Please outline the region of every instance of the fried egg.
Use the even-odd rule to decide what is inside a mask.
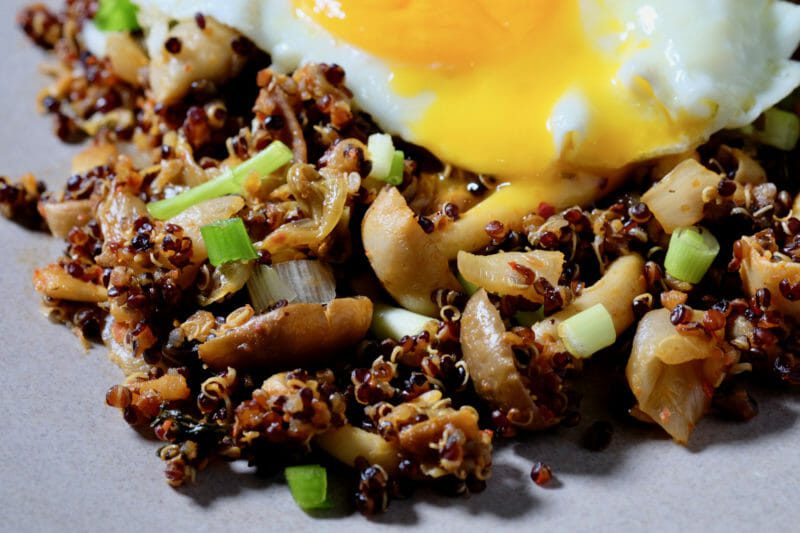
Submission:
[[[800,64],[790,59],[800,40],[800,6],[778,0],[505,0],[384,0],[139,0],[145,26],[159,20],[189,18],[199,11],[239,30],[271,54],[275,67],[289,72],[303,62],[336,63],[344,67],[357,105],[370,114],[383,129],[426,148],[448,163],[513,180],[544,178],[563,166],[597,170],[619,169],[631,163],[693,148],[719,129],[745,126],[800,85]]]

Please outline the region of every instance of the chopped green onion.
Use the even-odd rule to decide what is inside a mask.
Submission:
[[[110,32],[125,31],[134,31],[140,29],[137,17],[138,7],[129,0],[100,0],[98,9],[93,19],[94,24],[101,30]]]
[[[457,272],[457,279],[464,289],[465,293],[469,296],[471,296],[481,288],[479,286],[467,280],[463,276],[460,272]]]
[[[544,319],[544,306],[540,306],[536,311],[520,311],[514,314],[513,317],[517,324],[524,327],[530,327]]]
[[[254,270],[250,278],[247,282],[247,286],[253,307],[257,313],[262,313],[280,300],[284,300],[290,303],[297,299],[297,294],[289,284],[281,278],[276,269],[266,265],[259,265]]]
[[[800,138],[800,118],[794,113],[776,108],[772,108],[764,112],[764,123],[763,128],[759,128],[754,125],[750,125],[742,130],[755,140],[764,144],[772,146],[781,150],[788,151],[793,150]]]
[[[393,155],[391,167],[389,174],[385,180],[387,183],[397,186],[403,183],[404,167],[404,151],[396,150]]]
[[[371,325],[371,331],[378,339],[392,338],[390,339],[398,340],[405,336],[410,336],[417,335],[422,332],[429,323],[436,320],[430,317],[411,312],[401,308],[397,308],[382,304],[374,304],[373,317]]]
[[[305,465],[301,466],[286,467],[284,472],[291,494],[298,505],[304,510],[323,509],[330,509],[332,505],[327,496],[327,473],[325,468],[319,465]]]
[[[395,150],[391,136],[388,134],[378,134],[369,135],[367,148],[372,167],[369,176],[384,181],[387,179],[391,171]]]
[[[213,223],[202,227],[200,231],[208,253],[209,260],[213,266],[217,267],[225,263],[257,259],[258,255],[251,242],[243,222],[239,217]]]
[[[244,182],[250,176],[255,174],[261,177],[273,172],[291,161],[293,155],[290,149],[280,141],[274,141],[268,147],[251,158],[232,169],[226,171],[216,178],[181,193],[173,197],[148,204],[147,207],[150,214],[157,219],[166,220],[201,202],[222,196],[241,193]]]
[[[690,283],[698,283],[703,277],[721,249],[718,242],[710,231],[701,227],[678,228],[672,235],[665,260],[665,267],[668,274],[676,279]]]
[[[611,345],[616,341],[616,333],[612,317],[603,305],[599,303],[559,323],[557,327],[558,334],[568,351],[573,355],[580,358],[587,358],[598,351]]]

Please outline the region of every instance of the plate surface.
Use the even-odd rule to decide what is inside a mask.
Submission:
[[[611,446],[601,454],[584,451],[578,444],[582,432],[596,418],[588,414],[579,426],[498,446],[493,477],[486,491],[466,499],[445,498],[423,491],[410,500],[393,502],[387,514],[368,520],[357,514],[313,518],[298,510],[282,482],[256,479],[241,465],[222,465],[200,473],[198,484],[176,491],[163,482],[162,463],[155,455],[156,445],[128,427],[117,411],[104,406],[104,393],[121,375],[100,348],[85,353],[70,332],[42,317],[31,283],[32,269],[55,258],[62,247],[60,242],[0,220],[0,405],[4,411],[0,443],[0,530],[16,531],[41,530],[239,530],[373,530],[379,525],[400,530],[412,527],[441,530],[549,530],[608,531],[653,529],[658,531],[793,530],[800,521],[800,506],[796,505],[797,473],[800,469],[800,396],[795,392],[778,396],[756,389],[762,413],[747,425],[702,420],[687,449],[674,444],[655,430],[635,428],[617,420]],[[52,134],[49,120],[36,115],[35,95],[47,82],[37,69],[43,58],[15,27],[15,14],[26,0],[4,0],[0,5],[0,73],[0,172],[15,179],[29,171],[56,188],[67,178],[72,148],[61,145]],[[532,461],[548,462],[557,479],[551,488],[538,488],[528,478]],[[583,402],[603,408],[603,395]]]

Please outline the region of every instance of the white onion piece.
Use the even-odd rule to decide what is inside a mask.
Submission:
[[[275,268],[264,265],[259,265],[254,270],[250,278],[247,283],[247,286],[253,307],[259,313],[263,312],[280,300],[284,300],[290,303],[297,300],[297,295],[290,284],[284,281],[278,273]]]
[[[274,268],[279,276],[296,294],[296,301],[303,303],[312,303],[327,304],[336,297],[336,283],[332,272],[326,264],[315,260],[294,260],[275,264]]]

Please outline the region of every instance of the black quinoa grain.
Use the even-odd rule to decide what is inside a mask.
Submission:
[[[165,43],[165,49],[171,54],[176,55],[180,53],[182,49],[182,43],[180,39],[176,37],[170,37]]]
[[[673,309],[670,314],[670,322],[675,326],[686,323],[691,320],[692,313],[690,308],[683,304],[677,304]]]
[[[433,222],[428,218],[424,216],[420,215],[416,218],[418,223],[425,233],[430,234],[435,230],[435,226]]]
[[[726,198],[731,196],[735,193],[737,188],[736,184],[733,180],[729,179],[722,179],[718,184],[717,191],[719,195]]]
[[[756,305],[764,309],[769,307],[771,303],[771,294],[768,288],[759,288],[756,292],[755,297],[755,301]]]
[[[337,64],[332,64],[323,66],[323,73],[325,77],[328,82],[335,86],[341,85],[344,81],[345,77],[345,72],[343,68]]]
[[[645,203],[641,202],[637,202],[630,207],[628,211],[630,217],[634,220],[639,223],[644,223],[650,220],[652,215],[648,207]]]
[[[207,22],[205,16],[201,13],[199,12],[195,14],[195,21],[197,25],[201,30],[205,30],[207,25]]]

